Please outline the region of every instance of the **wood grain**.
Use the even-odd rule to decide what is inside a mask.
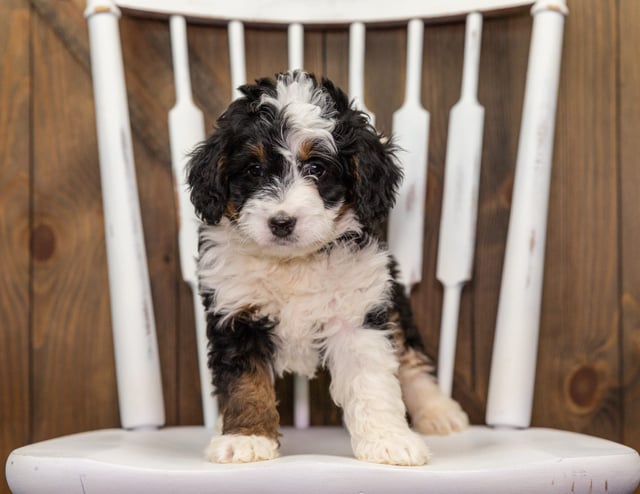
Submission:
[[[637,163],[640,152],[640,72],[640,35],[637,28],[640,17],[640,3],[633,0],[624,0],[619,3],[619,37],[620,43],[619,104],[618,108],[620,127],[620,180],[621,257],[620,261],[621,285],[622,332],[621,336],[622,348],[622,380],[623,406],[622,441],[635,449],[640,451],[640,260],[638,253],[640,242],[640,222],[638,194],[640,190],[640,168]]]
[[[90,55],[86,23],[83,14],[86,3],[85,0],[32,0],[31,3],[35,12],[44,19],[74,59],[88,72],[90,71]],[[153,99],[153,93],[149,92],[145,80],[140,78],[137,74],[143,74],[145,67],[140,67],[143,71],[127,71],[127,93],[133,133],[141,139],[155,157],[162,160],[167,147],[165,118],[150,120],[143,118],[151,112],[158,115],[163,112],[162,99]],[[134,60],[136,55],[144,57],[144,53],[139,51],[144,47],[150,49],[151,60],[161,51],[162,41],[155,45],[159,33],[157,29],[150,32],[133,32],[133,46]],[[129,32],[128,25],[137,22],[124,15],[120,23],[123,41]],[[171,65],[171,60],[165,56],[159,62],[157,57],[153,63]],[[124,50],[125,64],[129,63],[130,49]]]
[[[537,379],[533,423],[581,431],[617,440],[621,439],[621,406],[619,390],[618,285],[617,157],[616,80],[615,52],[617,35],[615,4],[607,1],[590,0],[573,4],[565,40],[560,88],[551,194]]]
[[[30,221],[31,142],[30,138],[31,114],[30,87],[31,82],[29,29],[31,16],[27,0],[11,0],[0,3],[0,76],[0,167],[0,256],[3,265],[0,283],[0,458],[5,459],[10,451],[29,442],[31,409],[29,381],[30,353],[30,341],[29,326],[31,305],[30,292],[30,257],[29,253]],[[3,477],[0,486],[0,492],[9,492]]]
[[[33,103],[34,107],[33,140],[39,144],[34,148],[33,165],[33,199],[34,245],[46,242],[45,255],[33,258],[33,279],[32,388],[33,406],[31,418],[33,425],[32,440],[38,440],[75,431],[118,425],[117,405],[111,336],[105,250],[92,94],[89,75],[69,53],[65,46],[42,18],[36,16],[32,25],[33,67]]]

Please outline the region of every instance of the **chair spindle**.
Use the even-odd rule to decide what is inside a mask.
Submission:
[[[160,367],[153,309],[139,203],[118,23],[120,12],[112,0],[89,1],[85,14],[87,18],[91,49],[91,59],[96,115],[108,264],[112,323],[120,415],[123,428],[150,428],[163,426],[165,419]]]
[[[484,119],[484,108],[478,103],[477,94],[482,28],[482,14],[472,13],[467,16],[461,90],[461,96],[450,112],[447,148],[446,154],[443,199],[440,227],[436,276],[444,288],[444,295],[441,324],[438,365],[438,377],[440,386],[444,393],[451,395],[454,371],[456,340],[461,292],[464,285],[472,276],[475,244]]]
[[[539,328],[548,205],[554,132],[564,21],[568,11],[564,0],[538,0],[532,8],[533,22],[513,193],[499,301],[488,394],[486,420],[490,426],[529,427],[531,420]]]

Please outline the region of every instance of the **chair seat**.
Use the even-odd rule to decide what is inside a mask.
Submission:
[[[266,493],[363,492],[369,493],[412,492],[500,493],[505,492],[632,492],[640,480],[640,458],[634,450],[607,440],[569,432],[549,429],[499,430],[476,426],[454,436],[425,438],[433,452],[432,463],[423,467],[401,467],[364,463],[353,458],[348,433],[342,428],[317,427],[305,430],[283,428],[281,457],[272,461],[235,465],[214,465],[203,460],[203,451],[212,433],[203,427],[181,427],[135,431],[111,429],[82,433],[41,442],[15,450],[7,461],[7,478],[13,493],[146,493],[247,492]]]

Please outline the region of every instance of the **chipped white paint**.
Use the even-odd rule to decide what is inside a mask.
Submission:
[[[411,287],[422,279],[422,270],[425,206],[428,160],[429,114],[421,105],[422,60],[424,23],[419,19],[413,19],[408,23],[407,34],[407,49],[405,97],[402,107],[393,114],[393,133],[399,147],[398,156],[402,166],[404,178],[399,190],[396,204],[390,213],[388,231],[388,241],[390,250],[399,263],[399,281],[405,285],[406,292],[410,293]]]
[[[164,405],[153,309],[138,197],[118,24],[119,11],[111,1],[89,1],[86,13],[89,31],[96,114],[109,276],[111,310],[121,424],[126,428],[158,427],[164,424]]]
[[[498,309],[488,396],[486,419],[488,424],[497,426],[528,427],[530,423],[534,388],[544,262],[544,255],[552,154],[564,21],[566,6],[562,0],[550,1],[537,1],[532,11],[534,17],[513,192],[513,196]]]
[[[484,109],[478,102],[477,95],[482,29],[482,15],[477,12],[467,15],[461,91],[461,96],[450,112],[449,127],[445,166],[443,202],[440,226],[436,277],[443,284],[444,292],[438,362],[438,377],[441,388],[446,395],[451,395],[454,368],[459,306],[462,287],[472,276],[477,215],[477,207],[483,137]]]

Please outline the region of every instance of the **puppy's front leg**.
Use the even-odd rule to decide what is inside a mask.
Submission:
[[[409,428],[405,415],[406,411],[402,399],[400,384],[397,377],[398,363],[392,343],[387,333],[379,330],[348,327],[346,323],[338,322],[337,327],[326,340],[326,358],[332,377],[330,391],[335,402],[343,408],[345,423],[350,432],[352,448],[356,457],[366,461],[399,465],[422,465],[428,462],[429,451],[423,439]]]
[[[213,383],[216,389],[223,418],[222,434],[213,437],[205,453],[208,460],[217,463],[238,463],[272,459],[278,455],[278,436],[279,416],[277,410],[271,371],[271,360],[273,353],[273,347],[270,336],[270,324],[266,319],[254,320],[250,317],[238,316],[219,325],[217,319],[212,315],[209,319],[208,335],[210,339],[209,363],[213,373]]]

